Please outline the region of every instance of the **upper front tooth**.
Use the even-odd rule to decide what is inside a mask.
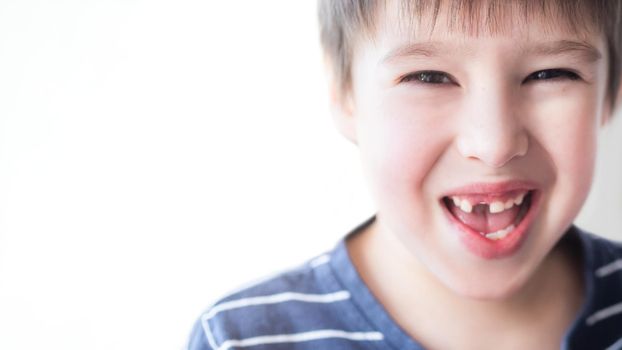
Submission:
[[[465,212],[470,213],[472,212],[472,205],[466,200],[462,200],[460,204],[460,209]]]
[[[525,196],[525,193],[521,193],[518,197],[514,199],[514,203],[517,205],[520,205],[522,202]]]
[[[511,198],[510,200],[506,201],[504,206],[506,210],[512,208],[514,206],[514,202]]]
[[[501,212],[505,209],[505,205],[503,202],[495,201],[489,204],[489,212],[492,213],[497,213]]]
[[[459,198],[457,197],[451,197],[452,200],[455,206],[460,207],[461,202]]]

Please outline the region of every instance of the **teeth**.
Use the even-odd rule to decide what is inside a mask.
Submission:
[[[460,209],[465,212],[467,213],[471,213],[472,211],[472,206],[468,201],[464,200],[460,202]]]
[[[521,193],[518,197],[514,199],[514,203],[517,205],[521,205],[521,204],[523,201],[525,194],[526,193]]]
[[[488,209],[491,214],[499,213],[512,208],[515,205],[521,205],[525,197],[527,192],[523,192],[513,199],[509,199],[505,202],[498,201],[494,201],[491,203],[486,203],[484,202],[480,203],[488,206]],[[459,208],[464,212],[471,213],[473,209],[473,205],[466,200],[467,199],[462,199],[456,196],[451,196],[450,198],[455,206]]]
[[[457,197],[451,197],[452,200],[455,206],[460,207],[461,202],[459,198]]]
[[[489,204],[489,212],[492,213],[499,213],[505,210],[505,204],[501,202],[497,201],[495,201]]]
[[[473,206],[466,200],[462,200],[458,197],[452,196],[451,199],[456,207],[465,212],[470,213],[472,212]]]
[[[511,225],[505,228],[495,232],[486,234],[485,235],[486,238],[492,240],[499,240],[505,237],[506,236],[515,229],[515,227],[512,223]]]
[[[505,201],[504,208],[506,210],[512,208],[514,205],[514,201],[511,199],[506,202]]]

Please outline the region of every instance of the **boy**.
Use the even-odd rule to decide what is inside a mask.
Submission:
[[[592,179],[598,128],[611,117],[620,98],[622,2],[615,0],[504,0],[388,1],[320,0],[320,17],[323,46],[331,69],[334,116],[341,133],[360,148],[363,167],[377,207],[377,215],[348,234],[335,249],[301,267],[225,297],[203,314],[191,337],[188,349],[622,349],[622,246],[579,230],[571,224],[587,196]]]

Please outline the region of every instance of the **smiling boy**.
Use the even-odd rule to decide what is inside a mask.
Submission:
[[[592,180],[599,128],[611,117],[620,96],[622,34],[622,2],[616,0],[552,1],[531,0],[517,1],[353,1],[321,0],[320,5],[322,40],[333,82],[331,93],[335,120],[342,134],[357,145],[378,214],[347,235],[334,250],[298,268],[223,298],[203,315],[188,344],[191,349],[622,349],[622,245],[586,233],[571,225],[587,197]]]

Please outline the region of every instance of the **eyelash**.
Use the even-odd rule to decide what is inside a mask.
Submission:
[[[419,71],[421,72],[410,73],[399,79],[399,83],[403,83],[412,82],[420,84],[425,84],[440,85],[450,83],[454,81],[448,74],[438,71]],[[581,78],[578,74],[572,71],[564,69],[545,69],[530,74],[523,82],[526,83],[530,81],[555,81],[560,79],[577,80]],[[433,77],[441,78],[441,82]]]
[[[563,69],[547,69],[545,70],[538,71],[529,75],[525,80],[525,82],[532,80],[557,80],[561,78],[572,80],[577,80],[581,77],[576,73],[569,70]],[[541,78],[533,79],[537,77],[541,76],[547,72],[553,76],[549,78]]]
[[[415,83],[428,84],[433,84],[435,85],[444,83],[440,82],[431,82],[429,81],[432,76],[447,78],[451,83],[452,80],[447,74],[439,71],[419,71],[421,72],[410,73],[399,79],[399,82],[402,83],[414,81]]]

